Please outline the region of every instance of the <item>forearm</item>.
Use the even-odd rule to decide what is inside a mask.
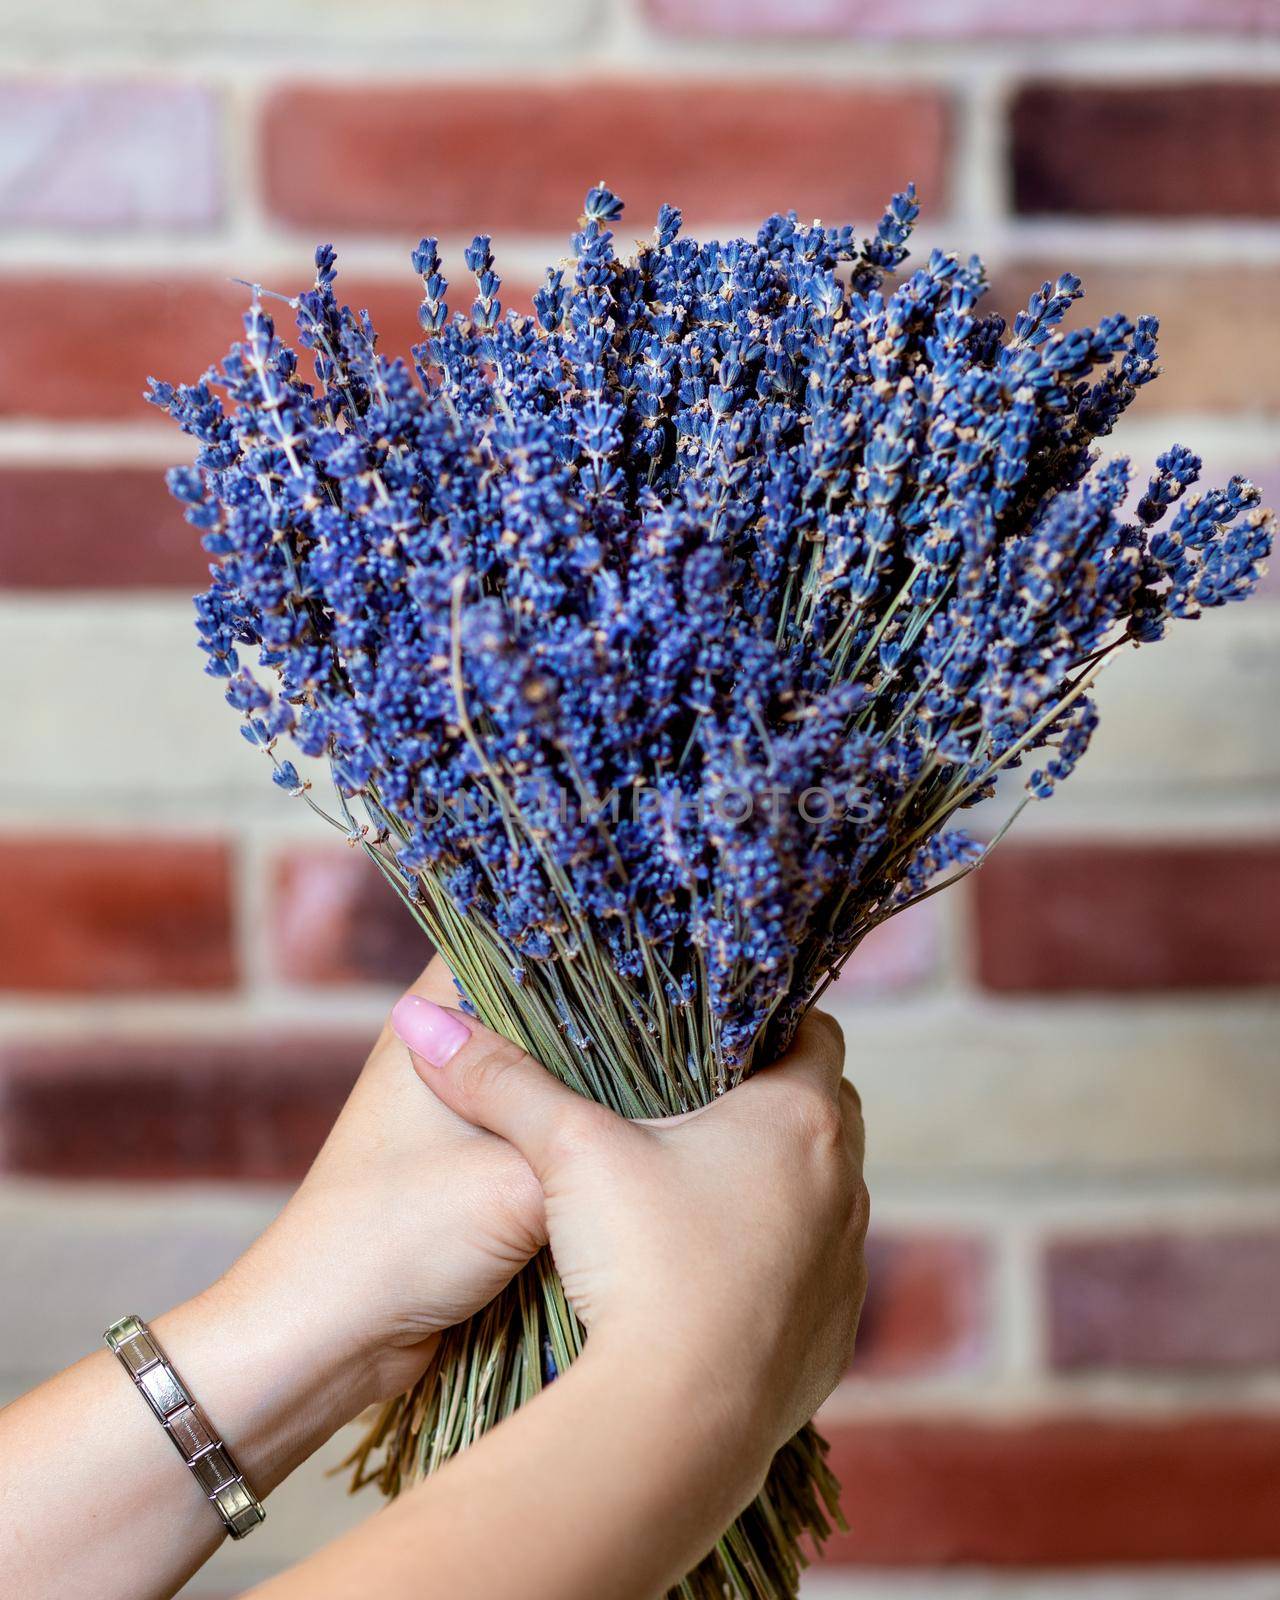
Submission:
[[[705,1378],[656,1359],[651,1351],[615,1350],[600,1344],[526,1407],[377,1516],[291,1571],[254,1591],[251,1600],[352,1600],[375,1592],[384,1600],[499,1600],[518,1593],[525,1600],[652,1600],[692,1568],[760,1486],[769,1458],[729,1409],[710,1401]]]
[[[174,1593],[212,1553],[224,1537],[221,1521],[116,1358],[104,1348],[0,1411],[0,1590],[34,1600],[153,1600]],[[158,1342],[227,1445],[252,1488],[261,1498],[360,1408],[366,1398],[363,1375],[352,1362],[335,1363],[323,1346],[322,1330],[290,1315],[276,1298],[261,1298],[243,1276],[230,1278],[151,1323]]]

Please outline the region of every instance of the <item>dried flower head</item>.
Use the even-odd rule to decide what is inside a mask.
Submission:
[[[602,183],[588,194],[569,261],[549,270],[530,317],[503,310],[489,238],[477,236],[465,256],[476,283],[469,316],[450,315],[436,240],[415,249],[424,339],[408,361],[379,354],[369,319],[338,301],[332,248],[317,250],[315,284],[291,302],[305,359],[283,342],[257,293],[240,344],[194,386],[153,383],[150,398],[200,442],[198,463],[169,477],[215,564],[196,616],[201,649],[279,785],[321,809],[283,744],[328,764],[337,790],[337,826],[368,852],[447,956],[468,1003],[580,1091],[634,1116],[703,1104],[785,1043],[802,1011],[869,929],[981,860],[983,847],[950,822],[1031,757],[1030,794],[1048,796],[1082,756],[1097,720],[1089,686],[1114,651],[1159,640],[1169,623],[1250,593],[1273,526],[1249,483],[1195,493],[1201,462],[1181,446],[1165,453],[1131,514],[1129,463],[1098,460],[1097,444],[1156,371],[1156,322],[1109,315],[1092,328],[1062,327],[1082,287],[1071,274],[1038,288],[1010,328],[983,310],[982,264],[937,251],[915,272],[904,268],[917,197],[896,195],[870,238],[776,214],[749,240],[694,242],[664,205],[650,239],[625,260],[613,248],[622,203]],[[581,1334],[545,1264],[491,1310],[474,1349],[463,1333],[439,1383],[399,1411],[385,1481],[461,1446],[473,1429],[470,1374],[482,1369],[490,1393],[522,1396],[572,1358]],[[680,1594],[794,1593],[799,1534],[827,1532],[832,1483],[810,1429],[779,1454],[769,1488]]]
[[[1097,464],[1095,445],[1156,371],[1155,319],[1107,316],[1093,329],[1060,326],[1082,286],[1071,274],[1040,286],[1009,329],[982,311],[982,264],[935,251],[922,269],[899,275],[917,205],[912,189],[893,199],[873,237],[774,215],[752,240],[690,241],[669,206],[631,260],[618,259],[611,231],[623,205],[602,183],[587,194],[570,268],[551,268],[530,317],[502,311],[490,239],[478,235],[465,254],[477,284],[469,318],[450,314],[435,240],[413,251],[425,338],[409,363],[377,353],[370,321],[336,299],[334,251],[317,250],[315,286],[292,301],[311,379],[256,296],[240,344],[194,387],[154,384],[151,397],[202,443],[198,464],[169,476],[217,564],[198,613],[202,645],[284,788],[304,787],[275,750],[282,735],[331,764],[347,821],[358,806],[380,861],[447,947],[450,917],[483,929],[519,985],[541,972],[558,1023],[585,1040],[603,988],[617,998],[632,1049],[651,1057],[641,1098],[682,1105],[747,1068],[770,1021],[776,1044],[824,977],[874,924],[924,891],[933,873],[980,853],[945,827],[954,812],[988,795],[998,772],[1049,746],[1028,787],[1043,797],[1072,770],[1096,723],[1088,685],[1108,653],[1252,589],[1272,528],[1247,482],[1193,495],[1200,462],[1181,446],[1166,452],[1131,518],[1127,462]],[[691,1019],[674,1037],[652,1020],[670,1002]],[[277,679],[272,694],[240,661],[246,645]]]

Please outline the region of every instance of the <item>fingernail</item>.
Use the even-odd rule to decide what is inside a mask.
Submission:
[[[470,1030],[461,1020],[437,1004],[417,995],[405,995],[394,1007],[391,1016],[393,1030],[409,1049],[433,1066],[442,1067],[454,1056],[470,1036]]]

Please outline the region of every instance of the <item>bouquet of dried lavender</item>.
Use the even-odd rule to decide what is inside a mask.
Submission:
[[[379,355],[372,326],[335,297],[333,250],[318,250],[315,286],[291,300],[304,357],[281,341],[256,290],[240,345],[193,387],[153,382],[150,398],[199,441],[198,462],[168,480],[214,560],[210,590],[196,601],[201,648],[280,786],[324,811],[282,745],[327,764],[337,793],[332,820],[362,846],[448,960],[467,1004],[578,1091],[633,1117],[680,1112],[723,1092],[785,1047],[799,1017],[869,930],[979,861],[983,847],[948,822],[1034,753],[1030,795],[1045,797],[1079,760],[1096,722],[1089,686],[1114,651],[1159,640],[1168,622],[1249,594],[1270,544],[1270,522],[1248,482],[1191,494],[1201,463],[1183,447],[1168,450],[1130,513],[1128,462],[1097,464],[1094,446],[1156,372],[1156,322],[1115,316],[1071,332],[1060,326],[1081,285],[1069,274],[1038,289],[1011,327],[981,311],[982,264],[937,252],[915,273],[901,271],[917,206],[912,189],[893,199],[873,238],[773,215],[753,240],[690,241],[671,207],[629,260],[614,254],[618,199],[602,186],[589,192],[571,260],[548,272],[531,317],[503,312],[488,239],[466,252],[478,288],[469,316],[450,316],[435,240],[414,251],[425,339],[408,362]],[[431,1373],[383,1416],[361,1461],[388,1493],[433,1468],[537,1392],[580,1351],[583,1335],[547,1259],[539,1259],[480,1317],[452,1334]],[[685,1597],[794,1595],[804,1535],[820,1542],[838,1510],[821,1439],[809,1428],[780,1453],[765,1491],[677,1591]]]

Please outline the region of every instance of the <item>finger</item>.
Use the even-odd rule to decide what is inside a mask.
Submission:
[[[842,1081],[839,1091],[839,1104],[848,1145],[860,1171],[865,1161],[866,1135],[861,1100],[856,1088],[848,1078]]]
[[[669,1130],[710,1113],[718,1118],[753,1117],[760,1113],[760,1101],[780,1096],[795,1100],[797,1090],[810,1092],[820,1099],[838,1101],[843,1115],[846,1111],[842,1086],[846,1085],[853,1095],[854,1107],[860,1122],[860,1101],[854,1088],[843,1075],[844,1045],[842,1028],[829,1013],[813,1009],[802,1019],[789,1050],[768,1068],[756,1072],[731,1092],[691,1111],[664,1118],[637,1119],[637,1125]]]
[[[436,953],[418,976],[410,985],[407,992],[418,995],[442,1005],[458,1005],[458,991],[452,973],[441,955]]]
[[[844,1080],[846,1050],[843,1029],[834,1016],[824,1010],[813,1008],[808,1011],[802,1019],[789,1051],[780,1064],[791,1067],[798,1060],[821,1081],[836,1092]]]
[[[805,1087],[816,1090],[831,1098],[836,1096],[844,1079],[844,1039],[840,1026],[830,1014],[814,1009],[803,1017],[787,1052],[772,1065],[749,1079],[743,1088],[753,1088],[758,1095],[771,1095],[779,1092],[792,1093],[798,1088]]]
[[[440,955],[436,954],[408,987],[406,994],[416,994],[442,1005],[457,1005],[458,993],[450,970]],[[387,1046],[394,1044],[396,1038],[389,1014],[371,1051],[368,1064],[372,1064],[386,1055]]]
[[[546,1180],[556,1136],[566,1120],[582,1113],[588,1105],[517,1045],[484,1027],[474,1018],[412,992],[400,1000],[392,1012],[392,1028],[408,1048],[419,1076],[442,1102],[467,1121],[501,1136],[519,1150],[540,1180]]]

